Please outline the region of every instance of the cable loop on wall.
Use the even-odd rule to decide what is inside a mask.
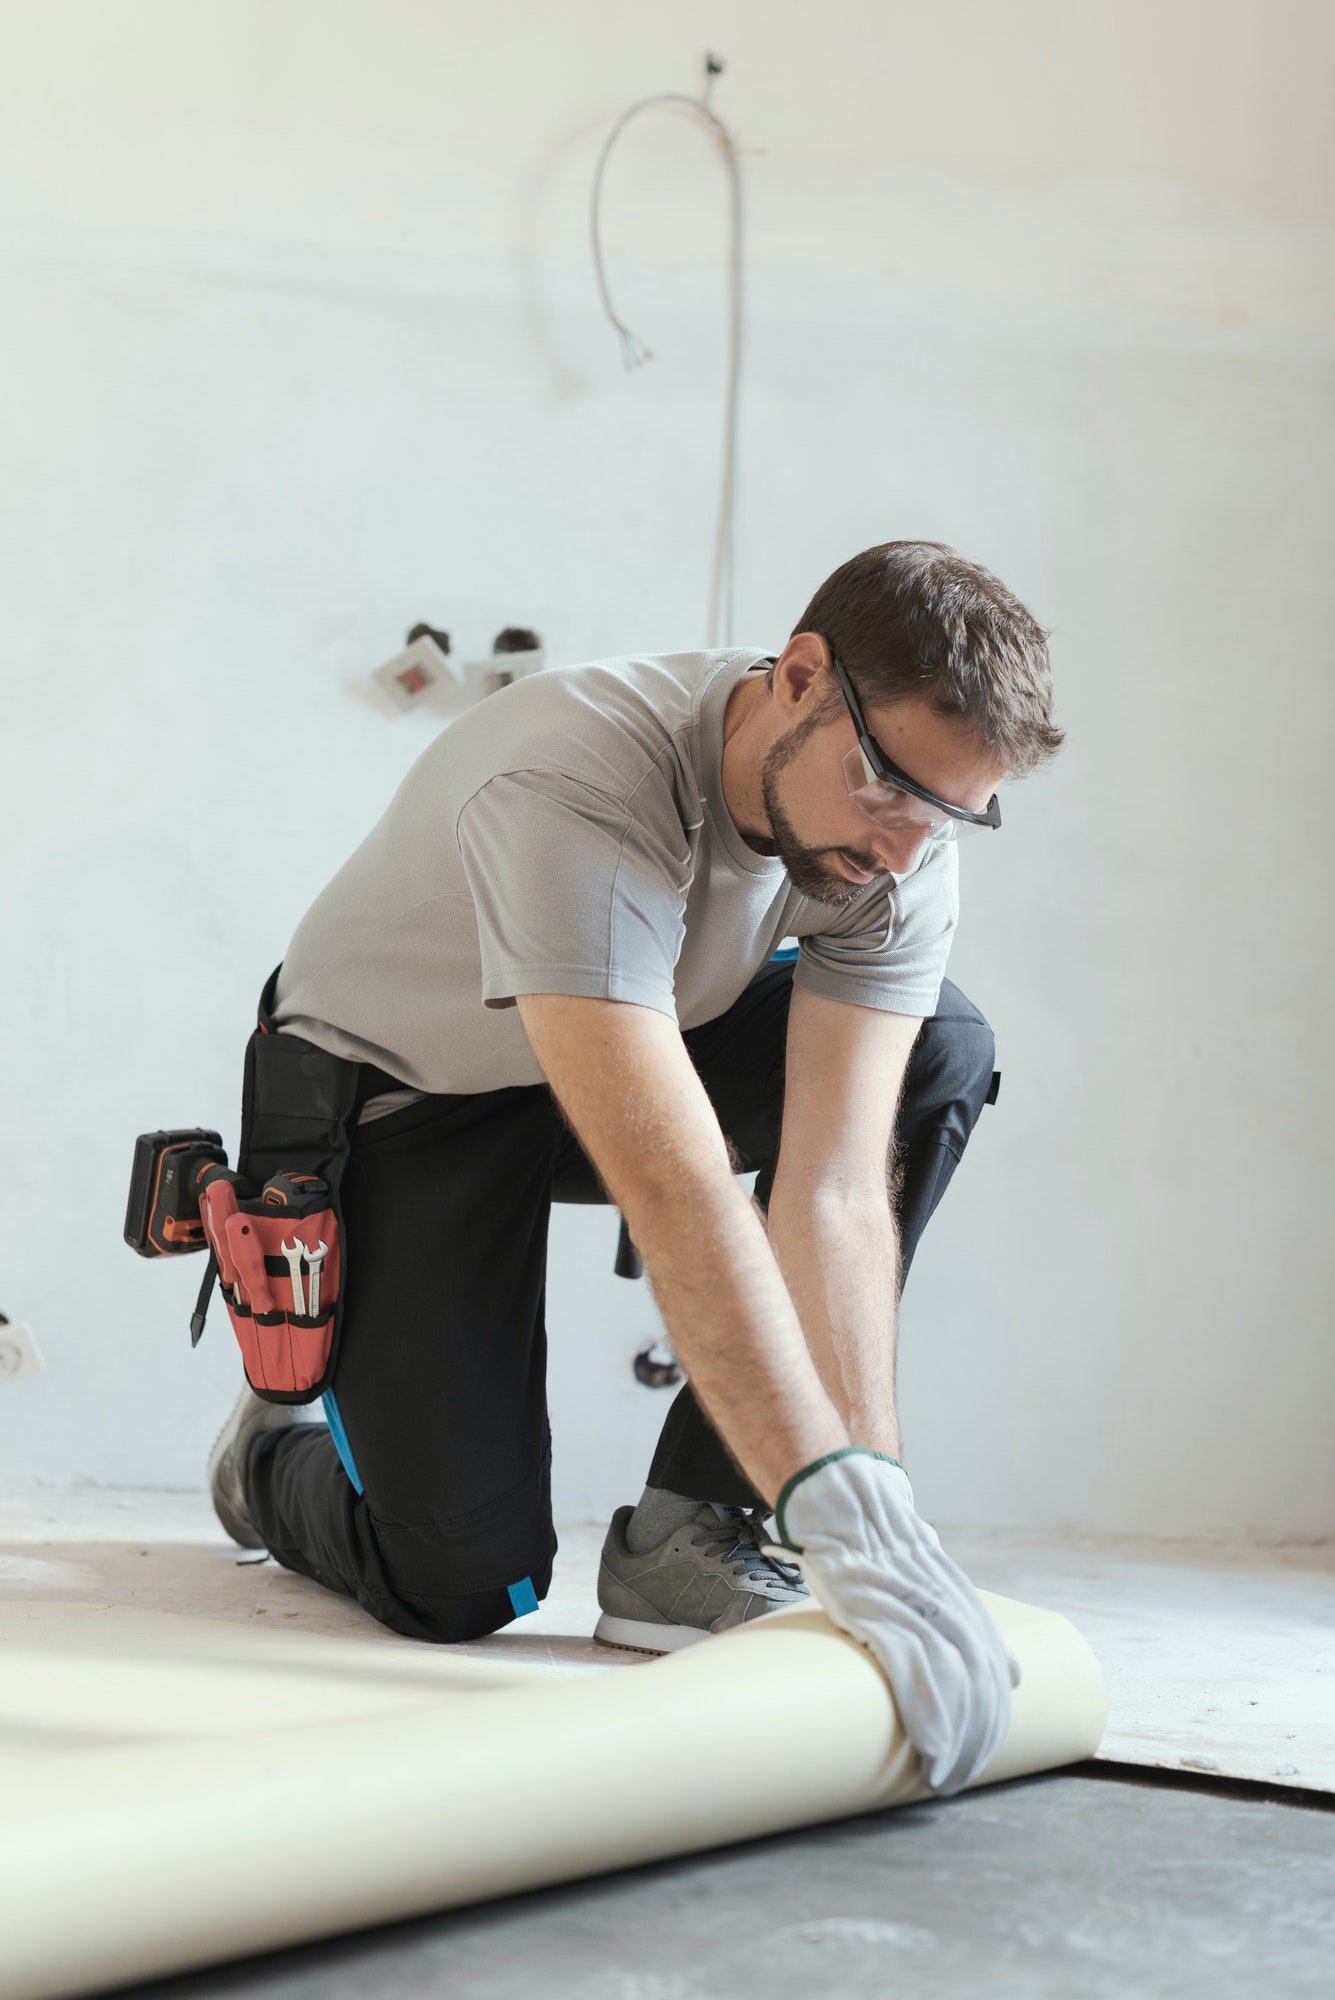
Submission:
[[[604,177],[609,157],[626,127],[643,112],[664,105],[682,105],[703,119],[722,152],[728,176],[729,224],[727,267],[728,313],[728,349],[724,409],[723,454],[708,617],[708,646],[731,644],[733,634],[738,411],[741,373],[743,304],[742,263],[743,206],[738,149],[730,130],[703,99],[678,92],[665,92],[643,99],[624,112],[609,132],[600,152],[591,188],[590,225],[595,273],[603,308],[617,335],[625,368],[631,372],[653,358],[653,350],[617,313],[610,294],[601,231],[601,202]],[[705,96],[722,66],[710,57]]]

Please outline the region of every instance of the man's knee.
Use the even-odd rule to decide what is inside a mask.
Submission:
[[[392,1616],[381,1618],[394,1629],[433,1643],[461,1643],[490,1635],[536,1607],[548,1595],[552,1566],[549,1558],[534,1572],[527,1573],[510,1584],[457,1591],[424,1591],[418,1588],[394,1594]]]
[[[977,1006],[950,981],[944,981],[936,1013],[924,1021],[911,1058],[905,1085],[903,1111],[906,1122],[916,1126],[926,1122],[942,1122],[958,1146],[966,1141],[991,1091],[995,1060],[995,1039],[991,1026]]]
[[[945,980],[936,1015],[925,1024],[924,1032],[931,1031],[942,1039],[946,1052],[946,1062],[956,1081],[973,1085],[982,1082],[984,1098],[993,1073],[995,1061],[995,1037],[991,1026],[981,1011],[960,989]]]
[[[486,1636],[535,1608],[550,1586],[556,1539],[551,1520],[549,1467],[545,1462],[537,1474],[517,1489],[450,1519],[427,1519],[416,1525],[371,1519],[385,1608],[376,1613],[394,1628],[424,1639],[448,1644]]]

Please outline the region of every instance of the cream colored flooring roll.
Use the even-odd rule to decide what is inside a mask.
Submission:
[[[387,1648],[186,1618],[31,1603],[0,1610],[0,1995],[5,2000],[48,2000],[923,1797],[916,1763],[879,1670],[814,1609],[785,1612],[634,1670],[570,1677],[429,1648]],[[1002,1597],[986,1597],[1023,1671],[1008,1735],[984,1782],[1031,1773],[1091,1755],[1103,1731],[1107,1702],[1089,1646],[1064,1618]],[[723,1718],[735,1703],[762,1717],[782,1757],[722,1756]]]

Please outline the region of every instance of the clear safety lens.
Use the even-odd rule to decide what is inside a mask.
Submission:
[[[856,746],[845,755],[843,767],[849,793],[861,810],[875,822],[888,828],[911,828],[935,840],[961,838],[979,830],[970,822],[958,820],[893,783],[877,778],[860,746]]]

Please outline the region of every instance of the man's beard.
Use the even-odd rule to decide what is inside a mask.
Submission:
[[[797,725],[772,745],[764,760],[761,775],[762,799],[772,832],[772,845],[796,888],[807,897],[838,907],[852,901],[867,885],[850,883],[846,878],[833,876],[821,865],[820,856],[845,851],[841,848],[810,848],[801,841],[778,796],[778,775],[813,729],[820,727],[824,718],[813,717]]]

